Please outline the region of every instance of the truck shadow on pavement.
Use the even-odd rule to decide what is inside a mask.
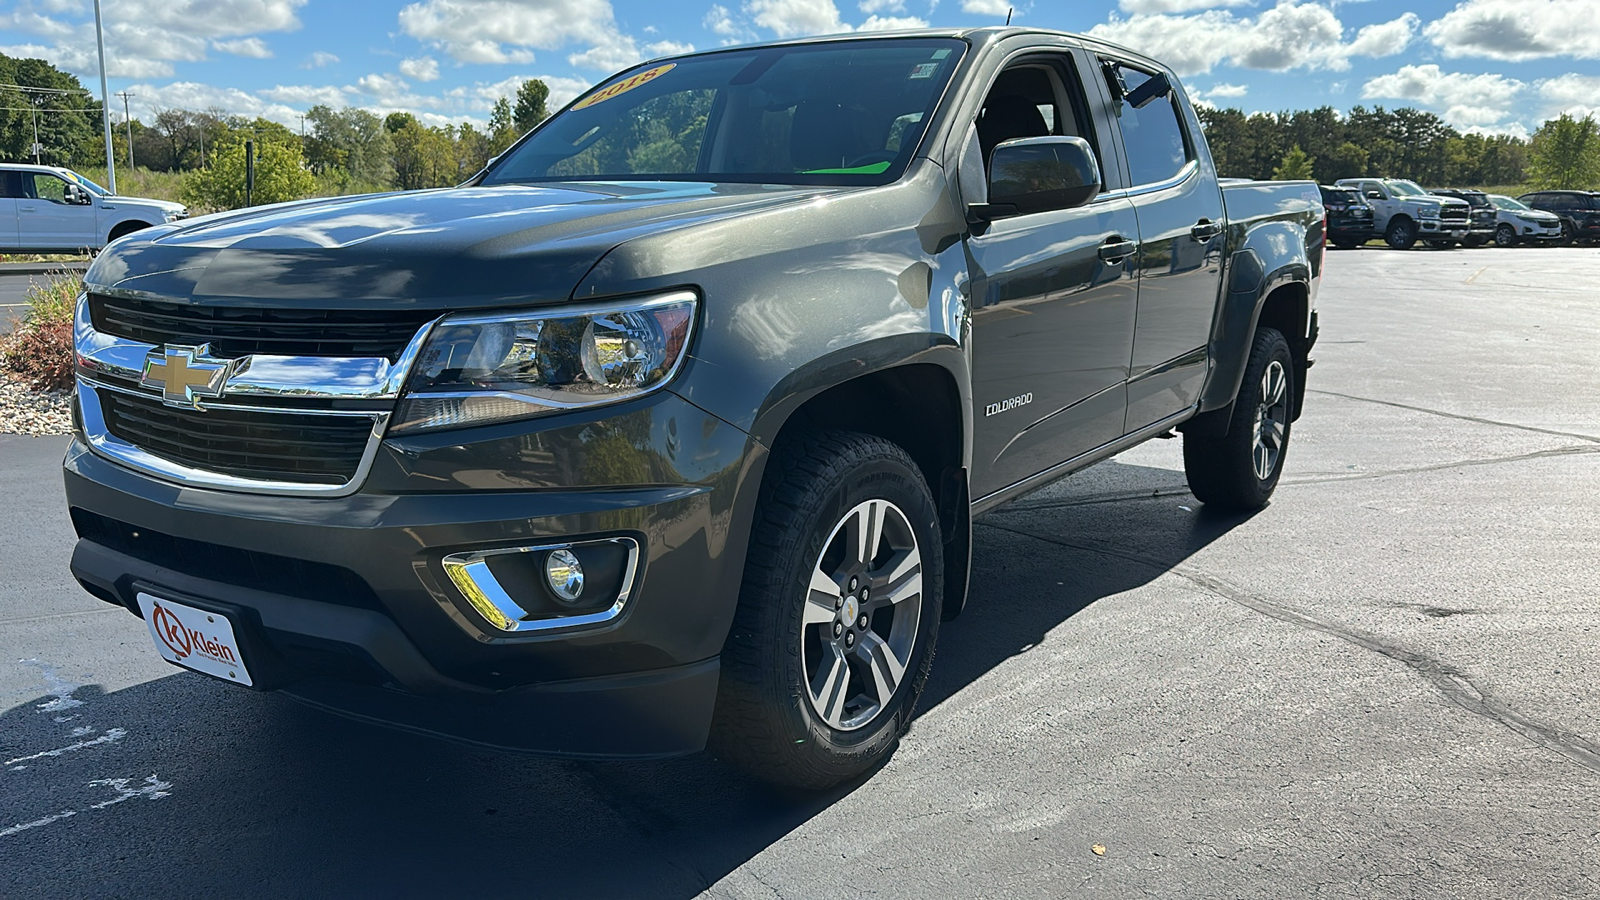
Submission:
[[[708,755],[654,763],[583,763],[495,754],[333,718],[280,696],[246,693],[195,675],[177,674],[113,693],[72,685],[0,713],[0,850],[11,897],[227,895],[249,897],[411,896],[692,897],[815,817],[842,816],[831,808],[872,789],[872,777],[822,796],[794,795],[759,784]],[[1123,544],[1171,568],[1245,520],[1207,515],[1169,471],[1110,463],[1101,473],[1144,494],[1051,491],[979,520],[969,610],[945,628],[921,710],[933,710],[981,676],[1039,643],[1047,633],[1098,600],[1139,586],[1162,574],[1162,566],[1130,564],[1072,543]],[[881,778],[917,778],[891,762]]]

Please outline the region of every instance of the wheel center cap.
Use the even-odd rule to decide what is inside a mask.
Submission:
[[[848,624],[854,622],[858,617],[860,608],[858,600],[852,596],[846,598],[840,613],[841,620]]]

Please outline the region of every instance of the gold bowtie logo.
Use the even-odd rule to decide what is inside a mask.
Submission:
[[[201,408],[199,401],[203,398],[215,399],[222,396],[225,383],[232,370],[232,361],[211,358],[209,344],[196,347],[168,346],[153,352],[146,358],[141,379],[142,387],[161,389],[164,402],[173,405]]]

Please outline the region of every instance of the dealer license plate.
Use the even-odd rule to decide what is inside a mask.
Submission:
[[[227,617],[141,592],[137,599],[158,651],[168,661],[190,669],[248,686],[254,684],[245,666],[232,624]]]

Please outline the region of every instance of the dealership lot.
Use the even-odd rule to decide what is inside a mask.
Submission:
[[[818,798],[775,793],[708,757],[661,763],[577,763],[497,755],[330,718],[276,695],[256,695],[171,668],[157,657],[142,622],[80,592],[65,570],[72,542],[56,470],[66,439],[0,437],[0,742],[0,865],[8,896],[589,896],[712,897],[1585,896],[1600,894],[1600,589],[1600,296],[1600,250],[1584,248],[1395,252],[1372,248],[1329,254],[1321,299],[1322,341],[1283,484],[1270,508],[1250,517],[1209,516],[1184,489],[1179,441],[1154,441],[980,519],[969,613],[946,626],[919,720],[888,765],[863,782]]]

